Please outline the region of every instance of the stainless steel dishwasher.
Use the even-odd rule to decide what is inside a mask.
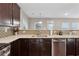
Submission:
[[[52,55],[55,56],[66,56],[66,39],[62,38],[61,39],[59,38],[55,39],[57,38],[53,39],[52,40],[53,44],[52,42]]]

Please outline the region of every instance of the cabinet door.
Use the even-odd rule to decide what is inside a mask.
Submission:
[[[42,39],[36,38],[38,39],[30,39],[29,44],[29,56],[50,56],[51,54],[51,39],[46,39],[40,38]]]
[[[75,39],[76,41],[76,56],[79,56],[79,39]]]
[[[21,41],[21,49],[20,53],[21,51],[21,56],[39,56],[40,54],[40,50],[39,52],[40,46],[40,44],[39,39],[35,39],[31,38],[27,39],[29,38],[23,39],[24,38],[20,39]]]
[[[39,51],[41,56],[51,56],[52,50],[51,52],[52,46],[50,45],[52,45],[51,41],[52,43],[52,39],[44,38],[46,39],[42,38],[44,39],[39,39],[40,43],[40,47]]]
[[[15,3],[13,3],[13,25],[19,26],[20,22],[20,10],[19,6]]]
[[[20,42],[21,46],[20,44],[21,52],[20,50],[21,56],[39,56],[39,39],[28,38],[30,39],[26,38],[25,39],[23,38],[21,39],[20,40],[21,44]]]
[[[9,25],[7,26],[11,25],[11,20],[12,12],[11,8],[12,10],[12,4],[10,3],[0,3],[0,25]]]
[[[67,40],[66,43],[66,55],[69,56],[75,56],[76,55],[75,52],[75,39],[65,39]]]
[[[21,53],[19,52],[21,51],[20,46],[20,40],[19,39],[11,43],[11,50],[10,55],[13,56],[20,56]]]
[[[51,39],[41,39],[37,38],[35,39],[31,38],[27,39],[28,38],[24,39],[23,38],[18,40],[17,40],[11,43],[11,55],[14,56],[50,56],[51,54]]]
[[[24,38],[20,39],[20,56],[28,56],[29,54],[29,39],[22,39]]]
[[[40,46],[40,44],[39,39],[35,39],[31,38],[33,39],[29,39],[29,56],[39,56],[40,54],[40,50],[39,52]]]

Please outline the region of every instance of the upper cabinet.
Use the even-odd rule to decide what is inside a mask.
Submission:
[[[11,20],[12,17],[12,13],[11,8],[11,4],[5,3],[0,3],[0,25],[11,25],[12,21],[11,23],[12,19]]]
[[[15,3],[13,3],[13,25],[18,26],[20,25],[20,7]]]
[[[19,6],[15,3],[0,3],[0,25],[9,26],[16,25],[14,26],[19,26],[20,16],[20,10]]]

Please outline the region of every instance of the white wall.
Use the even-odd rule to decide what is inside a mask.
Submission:
[[[23,30],[28,29],[28,17],[27,16],[21,8],[20,13],[20,30]]]

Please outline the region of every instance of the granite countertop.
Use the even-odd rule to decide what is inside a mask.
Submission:
[[[44,37],[40,37],[29,35],[12,35],[14,36],[9,36],[4,38],[0,38],[0,43],[10,43],[20,38],[52,38],[50,39],[57,38],[79,38],[79,36],[77,35],[56,35]]]

